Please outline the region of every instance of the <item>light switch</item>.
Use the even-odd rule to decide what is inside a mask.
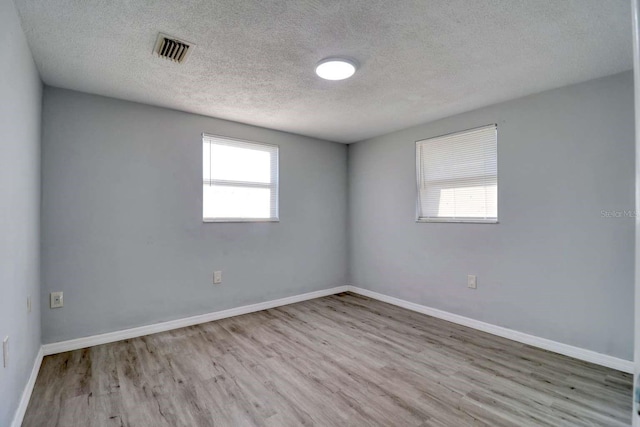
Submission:
[[[3,341],[3,364],[4,368],[8,368],[9,358],[9,336],[6,336]]]

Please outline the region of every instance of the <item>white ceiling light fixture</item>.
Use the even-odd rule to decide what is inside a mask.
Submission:
[[[343,80],[353,76],[357,68],[355,61],[349,59],[336,57],[332,57],[324,59],[317,64],[315,71],[318,76],[327,80]]]

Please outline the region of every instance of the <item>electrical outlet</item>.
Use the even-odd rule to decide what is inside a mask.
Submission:
[[[468,275],[468,288],[476,289],[477,287],[477,279],[475,275]]]
[[[3,341],[3,364],[4,368],[7,368],[9,363],[9,336],[6,336]]]
[[[63,292],[52,292],[50,295],[50,308],[59,308],[63,307]]]
[[[28,296],[27,299],[27,312],[30,313],[31,313],[32,309],[32,305],[31,296]]]
[[[213,283],[216,284],[221,284],[222,282],[222,271],[214,271],[213,278]]]

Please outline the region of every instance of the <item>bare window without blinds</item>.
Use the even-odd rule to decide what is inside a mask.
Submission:
[[[268,144],[249,142],[209,135],[203,135],[203,221],[224,222],[278,221],[278,146]]]
[[[496,223],[498,219],[497,205],[498,193],[497,145],[497,125],[491,125],[470,130],[423,140],[416,142],[416,156],[418,196],[417,205],[417,220],[428,222],[479,222]]]

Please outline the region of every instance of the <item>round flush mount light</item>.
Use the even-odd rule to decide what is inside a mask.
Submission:
[[[333,57],[324,59],[318,63],[315,70],[316,74],[320,77],[327,80],[342,80],[351,77],[355,72],[357,67],[355,62],[349,59]]]

